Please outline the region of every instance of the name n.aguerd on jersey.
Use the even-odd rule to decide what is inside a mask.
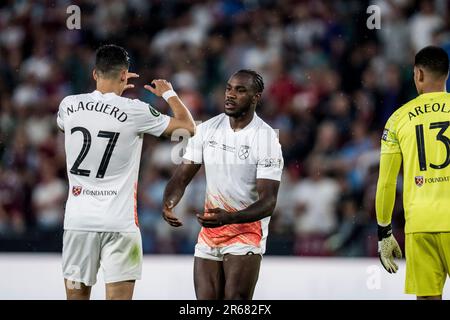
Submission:
[[[167,127],[170,119],[167,115],[160,114],[148,104],[136,99],[128,99],[112,93],[101,94],[98,90],[87,94],[72,95],[64,98],[60,104],[57,119],[58,127],[64,131],[67,171],[69,183],[69,191],[65,211],[64,229],[106,232],[134,232],[138,230],[136,197],[139,167],[144,132],[159,137]]]

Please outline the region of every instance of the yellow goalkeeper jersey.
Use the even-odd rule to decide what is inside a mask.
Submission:
[[[403,199],[406,223],[405,228],[405,233],[423,232],[446,232],[450,230],[450,94],[445,92],[433,92],[423,94],[412,100],[394,112],[387,122],[381,139],[381,154],[401,153],[403,163]]]

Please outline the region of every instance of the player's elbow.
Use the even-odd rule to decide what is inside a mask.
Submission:
[[[186,119],[172,118],[171,121],[166,129],[163,133],[162,135],[166,137],[170,137],[172,134],[176,134],[178,137],[181,136],[186,136],[190,137],[194,135],[196,131],[196,126],[195,122],[191,119]]]
[[[196,125],[193,119],[189,118],[184,120],[183,120],[181,125],[182,129],[186,130],[189,134],[191,136],[195,135],[196,131]]]

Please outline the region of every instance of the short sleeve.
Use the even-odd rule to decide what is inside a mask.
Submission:
[[[156,136],[160,136],[165,130],[168,126],[170,121],[170,117],[166,115],[162,114],[154,108],[149,104],[136,99],[132,100],[133,106],[133,119],[138,133],[145,133],[150,134]]]
[[[58,128],[59,127],[63,132],[64,130],[64,121],[66,110],[66,98],[61,101],[59,106],[56,120]]]
[[[267,179],[281,181],[282,171],[284,164],[282,153],[282,149],[277,136],[275,132],[271,129],[263,130],[258,135],[258,147],[257,164],[257,168],[256,179]]]
[[[389,119],[386,124],[381,138],[381,154],[401,153],[401,150],[397,134],[397,130],[396,125],[397,114],[395,112]]]
[[[183,157],[185,160],[192,161],[196,163],[203,163],[203,144],[205,133],[205,129],[203,124],[201,124],[197,126],[196,130],[196,134],[190,138],[189,138],[185,153],[184,153]]]

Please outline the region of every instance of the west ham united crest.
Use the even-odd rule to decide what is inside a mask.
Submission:
[[[245,145],[241,145],[241,146],[238,152],[238,157],[242,160],[243,160],[247,159],[249,155],[249,151],[250,147]]]
[[[415,179],[415,184],[420,187],[423,185],[424,181],[424,177],[422,176],[416,176]]]
[[[82,186],[73,186],[72,189],[72,193],[75,197],[76,196],[80,195],[82,190]]]

